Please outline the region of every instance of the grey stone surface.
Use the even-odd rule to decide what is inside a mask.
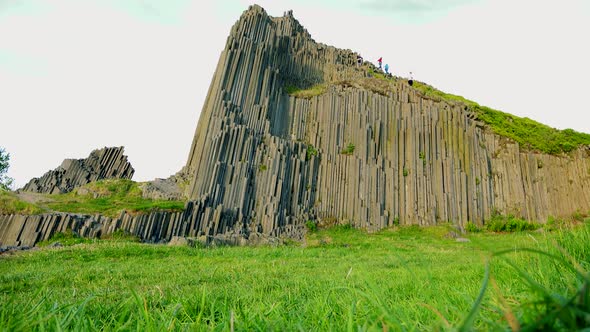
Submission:
[[[234,246],[279,244],[283,242],[279,237],[260,233],[247,233],[240,231],[233,231],[206,234],[199,231],[200,225],[193,217],[191,208],[184,212],[168,212],[158,211],[141,215],[133,215],[123,212],[119,217],[110,218],[99,215],[84,215],[61,213],[34,215],[0,215],[0,248],[30,248],[39,242],[49,240],[55,234],[70,231],[80,236],[90,238],[100,238],[121,230],[138,237],[144,242],[153,243],[167,243],[171,245],[206,246]],[[300,233],[287,234],[286,236],[293,237],[302,236],[304,229],[299,229]]]
[[[170,178],[164,179],[158,178],[148,182],[142,183],[139,185],[142,190],[142,197],[157,200],[184,200],[185,198],[184,193],[189,181],[186,173],[182,170],[176,174],[169,177]]]
[[[568,155],[553,156],[521,151],[517,143],[491,133],[464,105],[437,100],[425,96],[401,79],[390,83],[368,78],[367,70],[356,66],[356,53],[317,43],[290,13],[278,18],[269,17],[261,7],[252,6],[233,27],[219,61],[197,127],[186,166],[187,172],[192,175],[187,191],[188,198],[196,201],[193,214],[199,230],[211,235],[239,230],[270,235],[289,234],[308,219],[345,220],[356,227],[377,230],[397,223],[427,225],[451,221],[462,229],[469,220],[481,226],[495,211],[543,222],[550,216],[568,216],[577,210],[590,211],[590,173],[590,149],[584,147]],[[296,98],[285,93],[286,85],[311,86],[317,83],[329,85],[325,93],[308,98]],[[350,142],[356,146],[351,154],[341,154]],[[310,145],[318,154],[309,156],[305,153]]]
[[[168,243],[169,246],[189,246],[189,242],[188,238],[180,236],[173,236],[169,242]]]
[[[92,151],[88,158],[84,159],[65,159],[58,168],[48,172],[39,178],[33,178],[20,190],[24,192],[42,193],[49,194],[67,193],[76,188],[91,182],[106,179],[131,179],[135,171],[124,154],[124,147],[107,147]]]

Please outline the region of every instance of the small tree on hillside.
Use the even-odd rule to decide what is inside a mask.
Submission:
[[[12,186],[13,179],[5,175],[8,170],[9,166],[10,154],[5,151],[5,149],[0,147],[0,189],[9,190],[10,190],[11,184]]]

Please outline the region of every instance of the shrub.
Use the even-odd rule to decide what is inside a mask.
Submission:
[[[563,221],[555,218],[556,217],[550,216],[549,216],[546,223],[544,224],[543,228],[547,231],[554,231],[562,227],[563,223]]]
[[[347,155],[351,155],[353,154],[355,149],[355,145],[353,143],[349,143],[346,148],[341,151],[341,154]]]
[[[577,211],[572,214],[572,219],[575,221],[579,222],[583,222],[585,218],[585,214],[584,216],[580,211]]]
[[[313,232],[317,231],[318,225],[317,227],[317,222],[314,220],[308,220],[305,225],[306,225],[308,231]]]
[[[318,152],[311,144],[307,146],[306,157],[306,159],[307,161],[311,159],[312,156],[317,156],[318,154]]]
[[[4,148],[0,147],[0,189],[6,190],[10,190],[11,187],[13,182],[13,179],[5,175],[5,173],[7,173],[9,166],[10,154],[6,152]]]
[[[494,232],[515,232],[535,230],[540,228],[541,224],[530,222],[520,218],[517,218],[511,215],[507,216],[496,214],[490,220],[486,225],[486,230]]]
[[[466,223],[465,229],[466,231],[472,233],[480,232],[480,228],[474,223],[470,221]]]

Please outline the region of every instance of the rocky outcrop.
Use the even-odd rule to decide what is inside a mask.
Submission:
[[[158,178],[148,182],[140,183],[139,186],[142,191],[142,196],[145,198],[157,200],[186,200],[184,193],[189,181],[185,172],[182,170],[166,179]]]
[[[568,216],[577,210],[590,211],[590,197],[586,190],[590,185],[588,148],[584,147],[569,155],[554,156],[525,152],[515,143],[492,133],[464,105],[428,99],[401,79],[383,89],[355,83],[368,81],[368,70],[356,65],[356,53],[316,43],[290,12],[279,18],[269,17],[262,8],[253,5],[233,27],[221,56],[200,117],[186,167],[192,177],[187,192],[188,198],[204,202],[196,214],[199,228],[213,229],[214,233],[238,229],[274,234],[312,218],[346,220],[355,226],[372,230],[384,228],[396,223],[428,225],[450,221],[460,226],[470,221],[482,224],[494,213],[513,213],[530,220],[545,221],[548,216]],[[330,86],[321,95],[305,98],[297,98],[286,93],[286,86],[310,87],[316,84]]]
[[[158,211],[146,214],[134,215],[123,212],[119,217],[111,218],[98,215],[84,215],[61,213],[56,213],[36,215],[0,215],[0,254],[4,249],[17,248],[31,248],[39,242],[49,240],[57,233],[73,232],[79,236],[90,238],[104,238],[115,232],[119,231],[136,236],[143,242],[154,243],[179,242],[179,238],[197,241],[204,245],[250,245],[269,244],[278,242],[278,237],[271,238],[267,235],[258,233],[249,233],[228,231],[221,234],[215,234],[211,231],[205,232],[199,230],[192,216],[193,209],[189,208],[184,212],[170,212]],[[301,239],[305,231],[300,227],[285,235],[291,238]]]
[[[35,215],[6,215],[0,216],[0,246],[33,246],[38,242],[50,239],[56,233],[71,231],[86,238],[99,238],[120,230],[136,236],[146,242],[157,242],[169,240],[172,236],[183,234],[185,225],[181,213],[158,212],[135,216],[125,213],[116,218],[111,218],[98,215],[82,215],[58,213]]]
[[[53,194],[66,193],[71,191],[75,188],[82,186],[88,183],[104,179],[131,179],[135,171],[124,154],[124,147],[106,147],[92,151],[88,158],[84,159],[67,159],[62,162],[61,166],[53,170],[48,172],[39,178],[32,178],[20,191],[39,193]]]

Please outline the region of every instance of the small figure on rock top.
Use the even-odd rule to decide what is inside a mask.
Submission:
[[[389,65],[387,64],[385,64],[384,69],[386,74],[389,74]]]
[[[358,66],[362,66],[363,62],[363,58],[359,55],[357,55],[357,64]]]
[[[412,72],[408,73],[410,74],[410,77],[408,81],[408,83],[411,87],[413,84],[413,76]]]
[[[382,57],[381,57],[377,60],[378,62],[380,71],[382,68]]]

